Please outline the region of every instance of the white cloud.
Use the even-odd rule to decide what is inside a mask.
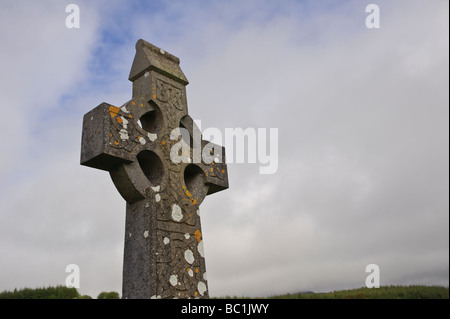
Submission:
[[[65,5],[57,1],[49,1],[38,3],[27,1],[15,1],[1,4],[0,22],[2,49],[0,53],[0,66],[2,73],[0,80],[2,101],[4,113],[8,120],[2,122],[3,144],[8,151],[8,156],[3,156],[0,171],[2,179],[18,170],[14,163],[21,162],[25,167],[27,163],[23,158],[30,155],[27,151],[36,141],[33,136],[36,131],[48,129],[53,123],[44,123],[55,112],[62,112],[64,106],[59,104],[62,94],[70,93],[76,86],[86,73],[87,62],[91,56],[91,50],[96,39],[96,32],[90,32],[96,28],[96,12],[87,8],[83,9],[82,29],[67,29],[65,25]]]

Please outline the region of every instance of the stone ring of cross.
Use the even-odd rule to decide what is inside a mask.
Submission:
[[[173,138],[173,130],[169,132],[170,125],[166,124],[168,115],[161,111],[157,100],[150,97],[132,99],[121,107],[107,106],[110,115],[113,128],[110,133],[110,146],[119,149],[126,149],[135,160],[129,163],[123,163],[110,172],[113,181],[118,190],[128,203],[132,203],[155,196],[155,202],[160,200],[160,192],[168,187],[168,174],[182,172],[183,178],[179,178],[179,197],[186,196],[198,205],[202,202],[209,190],[209,183],[206,175],[210,175],[211,171],[201,169],[204,163],[193,163],[192,152],[179,149],[189,154],[177,154],[185,161],[180,163],[179,167],[175,171],[176,165],[172,168],[170,154],[175,144],[184,142],[181,133]],[[179,111],[176,118],[180,127],[186,129],[189,136],[193,136],[192,125],[190,131],[186,127],[186,123],[193,122],[189,115]],[[221,163],[216,163],[216,172]]]

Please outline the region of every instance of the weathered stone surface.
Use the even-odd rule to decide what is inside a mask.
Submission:
[[[208,297],[208,293],[199,207],[206,195],[228,188],[228,179],[224,148],[202,140],[191,139],[198,129],[188,114],[185,86],[189,83],[178,65],[180,59],[140,39],[136,45],[136,53],[129,78],[133,83],[133,98],[119,107],[106,103],[102,103],[84,116],[81,155],[81,164],[108,171],[115,185],[127,204],[123,277],[123,298],[181,298]],[[186,128],[191,137],[190,151],[179,164],[172,161],[170,154],[173,147],[179,145],[182,136],[174,139],[174,128]],[[198,160],[194,155],[197,148],[208,146],[214,154],[215,161]]]

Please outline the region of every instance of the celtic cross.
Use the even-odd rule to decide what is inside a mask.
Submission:
[[[81,164],[87,166],[108,171],[116,187],[126,202],[126,215],[122,298],[208,298],[208,290],[199,207],[205,196],[228,188],[228,175],[225,160],[225,148],[202,139],[198,128],[188,113],[186,94],[187,80],[179,66],[178,58],[143,40],[139,40],[136,45],[136,53],[129,76],[133,84],[132,99],[121,106],[102,103],[84,116],[82,137]]]

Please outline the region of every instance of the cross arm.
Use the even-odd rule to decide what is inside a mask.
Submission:
[[[226,189],[229,187],[228,180],[228,172],[226,163],[225,152],[225,147],[203,140],[202,141],[202,148],[203,152],[210,152],[211,155],[209,159],[213,161],[208,161],[208,156],[203,156],[205,157],[202,161],[202,168],[206,176],[206,180],[205,184],[209,186],[207,195],[209,195]]]
[[[129,121],[130,115],[124,112],[122,109],[103,102],[84,116],[83,121],[81,157],[80,164],[87,166],[108,171],[122,163],[128,163],[134,161],[134,156],[122,145],[127,143],[125,137],[129,139],[127,131],[121,131],[124,121]]]

